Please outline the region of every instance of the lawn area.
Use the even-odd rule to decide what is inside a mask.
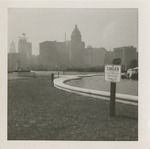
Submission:
[[[82,140],[113,141],[117,140],[124,141],[138,141],[138,106],[127,105],[119,103],[116,104],[116,117],[109,117],[109,101],[105,101],[88,97],[77,95],[60,90],[51,86],[48,77],[38,77],[36,78],[30,78],[14,80],[9,80],[8,83],[8,140]]]

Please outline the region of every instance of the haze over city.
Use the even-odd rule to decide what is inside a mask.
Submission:
[[[90,45],[93,47],[103,47],[107,50],[111,50],[116,47],[125,46],[130,46],[130,45],[134,46],[138,49],[138,9],[75,9],[63,8],[59,9],[41,8],[12,8],[8,10],[8,41],[9,47],[12,40],[14,41],[17,49],[18,49],[18,41],[19,37],[22,33],[26,33],[27,37],[28,37],[28,41],[32,43],[32,50],[33,54],[39,54],[39,43],[45,41],[65,41],[65,31],[66,33],[66,39],[70,41],[72,31],[76,23],[82,35],[82,41],[84,41],[86,46]]]

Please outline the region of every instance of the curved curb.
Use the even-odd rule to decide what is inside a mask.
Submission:
[[[89,75],[78,75],[70,76],[66,76],[59,78],[55,79],[54,81],[54,85],[55,87],[60,89],[63,90],[74,93],[82,95],[96,98],[104,100],[110,100],[110,92],[103,91],[99,91],[95,90],[82,88],[73,86],[71,86],[64,83],[71,80],[75,80],[80,79],[83,77],[89,77],[96,76],[95,74],[91,74]],[[133,105],[138,105],[138,98],[137,96],[129,95],[122,94],[116,93],[116,102],[117,102]]]

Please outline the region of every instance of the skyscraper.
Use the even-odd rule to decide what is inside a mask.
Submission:
[[[89,47],[85,48],[84,53],[84,65],[87,66],[91,67],[98,66],[104,66],[104,62],[106,51],[106,49],[104,48],[95,48],[91,46],[87,46]]]
[[[119,58],[121,59],[121,64],[124,70],[127,70],[128,66],[132,60],[133,60],[137,59],[137,55],[136,48],[132,46],[125,46],[127,47],[122,47],[114,48],[113,57],[114,59]]]
[[[9,53],[16,53],[16,49],[14,41],[12,41],[10,45],[10,49]]]
[[[70,52],[71,66],[80,67],[82,67],[84,64],[84,54],[85,44],[82,40],[81,34],[76,24],[75,27],[72,33],[71,38],[71,46],[70,50],[71,50]]]
[[[20,63],[21,66],[19,67],[28,67],[29,65],[30,60],[32,55],[32,44],[29,42],[27,42],[27,38],[25,33],[24,32],[20,38],[19,36],[18,47],[18,51],[21,57],[21,65]]]

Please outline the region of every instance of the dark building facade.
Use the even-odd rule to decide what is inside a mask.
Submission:
[[[135,47],[131,46],[125,46],[127,47],[122,47],[114,48],[113,57],[113,59],[120,58],[121,60],[121,64],[124,70],[127,70],[129,65],[131,61],[136,59],[137,61],[137,52]]]
[[[87,66],[91,67],[96,66],[104,66],[104,62],[106,51],[106,49],[102,48],[94,48],[91,46],[87,46],[89,47],[85,48],[84,53],[84,65]]]
[[[9,53],[16,53],[16,49],[14,41],[12,41],[10,45],[10,48]]]
[[[40,64],[42,65],[44,65],[47,66],[45,65],[49,66],[47,65],[53,66],[54,64],[54,67],[57,63],[57,53],[55,44],[55,40],[54,42],[52,41],[47,41],[40,43],[40,58],[39,56]]]
[[[70,46],[71,46],[70,49],[71,50],[70,53],[70,60],[71,66],[78,67],[83,67],[84,65],[84,54],[85,44],[82,40],[82,37],[80,32],[76,24],[75,27],[72,33],[71,37]]]
[[[84,65],[84,54],[85,44],[82,40],[81,42],[81,34],[76,24],[75,28],[72,33],[71,37],[71,41],[58,42],[56,41],[47,41],[40,43],[39,48],[40,46],[40,55],[39,57],[40,61],[40,65],[58,67],[83,67]]]
[[[49,66],[56,68],[61,67],[86,67],[103,66],[107,64],[112,64],[114,58],[121,58],[121,64],[126,70],[131,60],[136,59],[137,59],[137,54],[136,50],[137,49],[132,46],[114,48],[114,51],[108,51],[107,52],[105,48],[94,48],[91,46],[87,46],[89,47],[85,48],[85,44],[82,40],[81,32],[79,30],[77,25],[75,25],[75,27],[71,35],[71,40],[69,41],[60,42],[54,41],[47,41],[40,43],[40,52],[39,59],[40,65]]]
[[[14,51],[14,43],[11,43],[10,48],[11,46],[10,53],[8,53],[8,68],[11,69],[26,69],[30,67],[32,60],[32,44],[29,42],[27,42],[27,37],[26,39],[25,34],[24,32],[20,38],[19,36],[18,47],[18,52],[17,54],[15,49]]]
[[[19,53],[8,53],[8,68],[9,70],[14,69],[16,69],[18,66],[20,62],[20,57]]]
[[[111,51],[106,51],[104,61],[105,65],[108,64],[112,64],[113,58],[113,52]]]
[[[24,32],[20,38],[19,37],[18,46],[18,52],[20,55],[21,58],[22,56],[20,67],[22,68],[26,68],[30,66],[30,64],[32,57],[32,43],[28,42],[27,43],[27,39]]]
[[[69,55],[66,47],[66,43],[64,42],[50,41],[46,41],[41,43],[40,44],[40,51],[39,60],[40,65],[55,67],[68,66],[69,64]]]

